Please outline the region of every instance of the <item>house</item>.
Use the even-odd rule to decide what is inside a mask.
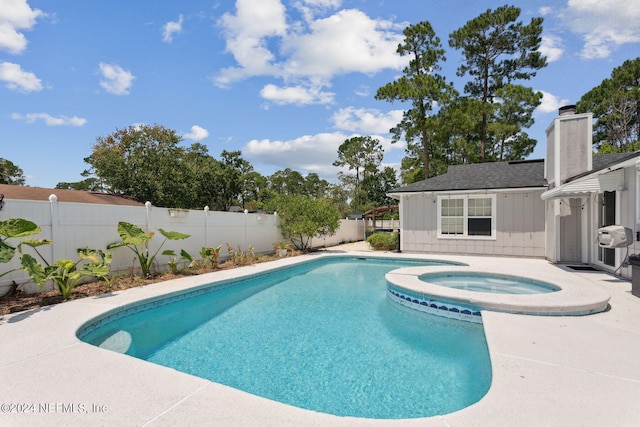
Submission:
[[[640,152],[597,155],[592,154],[592,113],[576,114],[574,106],[563,107],[547,129],[547,159],[474,164],[450,166],[445,174],[395,189],[388,194],[399,201],[401,250],[406,252],[541,257],[556,263],[589,264],[630,276],[630,269],[621,267],[628,254],[636,252],[640,244],[614,249],[599,247],[597,239],[599,227],[615,224],[631,229],[635,237],[640,230]]]

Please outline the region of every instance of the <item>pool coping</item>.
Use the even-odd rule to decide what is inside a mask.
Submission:
[[[541,413],[546,425],[632,425],[638,420],[640,404],[640,300],[631,295],[629,282],[602,272],[576,273],[542,260],[405,254],[379,254],[385,256],[450,260],[467,263],[472,268],[485,268],[503,272],[507,266],[523,275],[549,275],[559,280],[575,280],[581,286],[611,294],[610,310],[587,316],[532,316],[483,311],[482,316],[492,362],[493,376],[492,386],[486,396],[474,405],[451,414],[411,420],[371,420],[332,416],[285,405],[127,356],[96,348],[77,339],[76,331],[90,319],[128,304],[197,287],[208,282],[261,272],[321,256],[358,253],[335,250],[204,275],[187,277],[103,296],[78,300],[0,318],[0,340],[8,345],[0,346],[0,395],[7,404],[37,405],[23,407],[23,412],[12,411],[0,413],[0,423],[7,425],[84,425],[88,423],[118,425],[347,425],[456,426],[479,425],[539,425]],[[364,251],[363,256],[378,255]]]
[[[500,294],[471,291],[440,286],[428,282],[428,276],[450,272],[488,274],[496,272],[496,266],[491,264],[485,265],[467,265],[424,267],[408,267],[394,270],[386,274],[386,278],[390,285],[409,295],[415,295],[414,304],[405,304],[419,309],[425,302],[429,305],[433,301],[458,303],[464,306],[486,310],[518,314],[557,316],[576,315],[586,315],[606,311],[611,296],[608,292],[597,287],[585,286],[580,279],[569,274],[559,278],[556,271],[551,274],[542,270],[534,277],[526,277],[522,275],[517,265],[511,266],[502,264],[498,274],[513,277],[524,277],[557,287],[559,291],[536,294]]]

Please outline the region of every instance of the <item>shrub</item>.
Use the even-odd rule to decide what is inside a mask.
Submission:
[[[367,238],[367,241],[374,250],[395,250],[398,248],[399,238],[399,233],[378,232],[371,235]]]
[[[269,201],[267,209],[277,211],[280,221],[279,228],[284,239],[292,244],[295,249],[305,252],[312,250],[312,238],[334,235],[340,225],[340,214],[336,205],[328,199],[316,198],[299,195],[279,195]]]

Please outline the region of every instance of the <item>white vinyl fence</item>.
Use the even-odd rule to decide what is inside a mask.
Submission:
[[[38,247],[38,251],[51,263],[61,259],[77,260],[77,249],[87,247],[106,251],[107,245],[121,240],[117,232],[117,224],[121,221],[132,223],[147,231],[155,232],[148,249],[152,255],[166,238],[156,230],[174,231],[190,235],[187,240],[166,240],[157,258],[159,269],[165,267],[170,258],[160,254],[166,249],[173,249],[177,254],[183,249],[195,258],[199,258],[200,248],[221,246],[221,260],[228,258],[227,243],[235,250],[247,251],[251,246],[256,253],[274,253],[274,244],[282,239],[278,226],[278,214],[221,212],[205,210],[170,209],[154,207],[149,204],[139,207],[77,203],[59,202],[53,194],[49,202],[5,199],[5,204],[0,213],[0,221],[12,218],[22,218],[32,221],[41,227],[42,233],[33,237],[53,240],[53,244]],[[365,232],[364,221],[341,220],[340,228],[334,236],[314,238],[312,242],[315,248],[363,240]],[[124,246],[110,251],[113,255],[112,272],[128,271],[129,267],[139,267],[132,251]],[[0,296],[9,291],[12,283],[23,284],[28,282],[28,275],[21,269],[0,277]],[[21,267],[17,255],[10,263],[0,264],[0,273]],[[27,284],[24,288],[28,291],[37,291],[37,285]],[[20,239],[14,239],[9,244],[17,244]]]

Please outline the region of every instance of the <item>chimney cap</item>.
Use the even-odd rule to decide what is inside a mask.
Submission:
[[[564,115],[575,114],[576,112],[576,105],[567,105],[559,108],[559,114],[560,116]]]

